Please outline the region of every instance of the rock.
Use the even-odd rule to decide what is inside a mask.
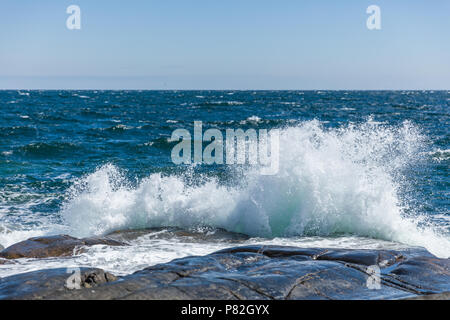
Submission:
[[[127,245],[124,243],[116,240],[105,238],[89,238],[79,239],[66,235],[59,235],[55,236],[39,237],[29,239],[15,244],[7,248],[0,251],[0,257],[6,259],[29,258],[41,258],[65,256],[69,256],[73,254],[77,248],[102,244],[103,245],[116,246]]]
[[[51,270],[41,270],[0,279],[0,299],[41,299],[45,297],[57,297],[61,294],[76,290],[67,288],[67,282],[73,273],[67,269],[53,269]],[[79,284],[81,288],[89,289],[105,283],[117,280],[116,277],[99,269],[84,268],[80,270]]]
[[[33,272],[0,279],[0,298],[7,299],[217,299],[221,300],[236,299],[399,299],[422,297],[438,294],[440,298],[448,297],[445,293],[450,291],[450,260],[436,258],[423,249],[413,249],[401,251],[381,250],[361,250],[306,248],[271,246],[248,246],[226,249],[201,257],[188,257],[153,266],[123,277],[116,281],[109,281],[101,270],[86,270],[85,274],[95,274],[106,281],[94,281],[95,290],[89,290],[90,283],[79,290],[70,290],[63,287],[68,275],[59,269]],[[379,276],[371,272],[376,265],[380,271]],[[380,289],[374,289],[373,284],[379,280]],[[84,283],[91,277],[85,276]]]
[[[115,239],[121,241],[131,241],[143,236],[145,236],[151,239],[168,239],[168,240],[176,238],[182,239],[183,242],[192,242],[196,243],[205,242],[238,243],[249,239],[249,236],[240,233],[230,232],[220,228],[206,228],[199,230],[187,230],[174,227],[161,227],[159,228],[152,228],[133,230],[122,230],[113,232],[107,235],[108,238]]]
[[[446,292],[444,293],[439,294],[423,295],[410,298],[404,300],[450,300],[450,292]]]
[[[4,248],[0,243],[0,251],[4,249]]]
[[[14,260],[11,260],[0,258],[0,265],[13,264],[14,264]]]

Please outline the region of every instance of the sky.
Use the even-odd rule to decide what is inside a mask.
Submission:
[[[450,0],[343,0],[150,0],[52,0],[0,0],[0,89],[7,89],[270,89],[305,90],[324,89],[343,90],[412,89],[450,90]],[[66,8],[71,5],[78,5],[81,10],[81,30],[68,30]],[[369,30],[365,24],[370,15],[365,11],[372,4],[381,8],[381,30]]]

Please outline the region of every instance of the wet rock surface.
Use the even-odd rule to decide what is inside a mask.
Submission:
[[[10,264],[14,264],[14,260],[11,260],[0,258],[0,265]]]
[[[108,282],[117,280],[116,277],[100,269],[88,269],[84,268],[79,270],[79,274],[74,273],[75,269],[59,269],[43,270],[17,275],[11,277],[0,279],[0,299],[58,299],[59,295],[64,296],[65,292],[78,289],[69,289],[74,287],[70,285],[73,283],[72,279],[76,278],[79,291],[91,289]]]
[[[165,239],[170,240],[175,238],[180,239],[185,242],[198,243],[207,242],[236,243],[250,239],[249,236],[240,233],[230,232],[220,228],[206,228],[189,230],[173,227],[161,227],[159,228],[152,228],[133,230],[122,230],[113,232],[107,235],[108,238],[126,242],[135,240],[141,237],[146,237],[149,239]]]
[[[101,245],[117,246],[126,245],[126,243],[107,238],[88,238],[80,239],[65,235],[58,235],[56,236],[38,237],[29,239],[15,244],[7,248],[0,251],[0,258],[8,259],[29,258],[43,258],[52,257],[69,256],[75,253],[76,249],[86,246]]]
[[[447,297],[450,290],[450,259],[438,259],[423,249],[412,249],[399,252],[386,250],[361,250],[306,248],[273,246],[247,246],[227,249],[208,255],[199,257],[188,257],[153,266],[123,277],[117,278],[99,269],[82,269],[81,289],[68,289],[65,284],[69,275],[65,269],[43,270],[0,279],[0,298],[5,299],[400,299],[433,297],[442,299]],[[375,266],[381,270],[379,274],[373,272]]]

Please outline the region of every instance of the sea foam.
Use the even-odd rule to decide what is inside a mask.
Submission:
[[[350,235],[398,242],[414,246],[423,246],[436,255],[442,257],[450,257],[450,237],[441,233],[413,205],[406,195],[410,183],[405,172],[420,161],[420,155],[427,138],[409,121],[394,127],[369,120],[361,124],[351,124],[338,128],[326,128],[318,121],[311,121],[280,129],[280,157],[279,172],[272,176],[260,176],[258,168],[248,167],[239,173],[238,182],[225,184],[213,178],[203,178],[201,183],[188,183],[187,175],[193,175],[190,170],[184,175],[166,175],[159,173],[152,174],[133,187],[120,169],[109,163],[76,182],[70,190],[70,198],[62,208],[62,216],[75,236],[84,236],[105,234],[114,230],[168,226],[187,228],[202,226],[218,227],[262,238],[310,236],[333,236]]]

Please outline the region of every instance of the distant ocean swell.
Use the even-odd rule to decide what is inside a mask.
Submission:
[[[409,181],[404,172],[422,162],[427,139],[417,127],[406,121],[399,125],[393,126],[380,124],[370,120],[360,124],[349,124],[335,129],[325,129],[319,121],[306,121],[296,125],[282,128],[280,139],[280,168],[278,174],[271,176],[260,175],[258,168],[250,167],[235,173],[241,177],[231,184],[225,184],[214,178],[197,176],[194,184],[191,169],[180,175],[153,174],[139,181],[137,186],[129,181],[125,172],[112,164],[104,165],[92,173],[76,181],[69,191],[70,197],[63,205],[61,214],[71,233],[77,236],[101,235],[115,230],[167,226],[190,228],[202,226],[218,227],[256,237],[270,238],[277,237],[354,235],[398,242],[414,246],[423,246],[436,255],[442,257],[450,257],[450,237],[417,208],[413,199],[408,198],[407,192]]]

